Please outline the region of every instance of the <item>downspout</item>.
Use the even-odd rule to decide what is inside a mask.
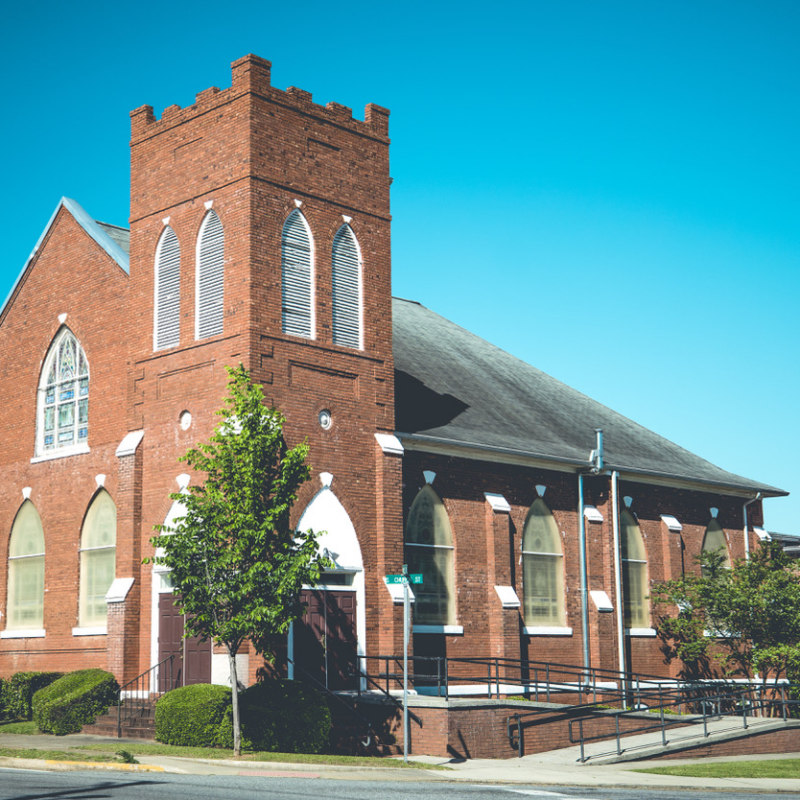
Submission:
[[[583,663],[587,682],[589,678],[590,660],[588,624],[588,609],[587,605],[588,597],[587,587],[586,532],[584,509],[583,480],[583,473],[578,472],[578,495],[579,541],[581,608]]]
[[[748,522],[747,507],[751,504],[762,498],[762,493],[758,492],[754,497],[746,501],[743,505],[743,524],[744,542],[745,560],[749,560],[750,555]]]
[[[626,665],[624,620],[621,563],[618,493],[618,485],[619,473],[615,469],[611,474],[612,504],[613,534],[615,578],[615,595],[618,636],[618,656],[619,670],[623,675],[627,672]]]
[[[578,505],[579,545],[581,608],[583,664],[588,680],[588,672],[590,668],[590,657],[588,619],[588,573],[587,566],[586,529],[584,509],[584,495],[583,472],[578,472]],[[591,470],[593,474],[599,473],[603,468],[604,461],[603,452],[603,434],[602,429],[596,429],[596,448],[590,455],[590,459],[593,463]]]

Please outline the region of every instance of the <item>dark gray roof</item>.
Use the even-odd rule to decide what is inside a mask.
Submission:
[[[595,445],[595,428],[604,429],[605,467],[622,471],[776,495],[787,492],[729,473],[630,420],[414,302],[395,298],[393,302],[394,357],[396,374],[396,432],[447,444],[476,447],[577,465],[588,465],[591,450]]]
[[[130,252],[130,232],[128,229],[102,222],[96,221],[98,226],[106,232],[122,249],[128,256]]]

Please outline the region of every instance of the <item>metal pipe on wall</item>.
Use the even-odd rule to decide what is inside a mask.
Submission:
[[[582,635],[583,665],[587,672],[590,668],[589,637],[588,626],[588,583],[586,549],[586,529],[584,511],[583,474],[578,472],[578,506],[579,528],[579,547],[581,594],[581,615]]]
[[[618,634],[618,655],[619,671],[623,673],[627,672],[626,665],[623,597],[619,520],[618,485],[619,473],[615,469],[611,474],[613,533],[615,577],[615,599]]]
[[[762,498],[762,493],[758,492],[754,497],[746,501],[743,505],[743,526],[744,540],[745,560],[749,560],[750,555],[748,521],[747,506]]]

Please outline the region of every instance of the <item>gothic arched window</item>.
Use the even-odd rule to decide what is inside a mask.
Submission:
[[[620,518],[624,604],[624,627],[629,628],[648,628],[650,624],[648,601],[647,557],[643,538],[638,524],[632,514],[626,510],[621,513]]]
[[[531,506],[525,524],[522,543],[523,575],[524,621],[526,626],[536,627],[540,626],[561,627],[565,626],[564,599],[564,572],[561,539],[554,517],[541,498],[537,498]]]
[[[89,373],[88,362],[81,346],[70,330],[64,326],[56,336],[45,360],[38,391],[37,455],[43,456],[60,451],[86,452],[88,447]]]
[[[106,595],[115,577],[116,563],[116,506],[107,491],[101,490],[93,500],[87,512],[82,529],[80,551],[80,578],[79,627],[98,627],[106,625],[107,617]]]
[[[158,350],[173,347],[179,344],[180,326],[180,248],[177,236],[171,227],[166,226],[158,242],[155,259],[154,349]]]
[[[723,559],[721,566],[727,569],[731,569],[731,564],[726,540],[724,530],[719,522],[715,519],[711,519],[706,529],[702,544],[702,553],[718,553]]]
[[[360,249],[356,237],[348,224],[344,224],[339,229],[334,239],[332,249],[332,320],[334,344],[360,349],[362,345],[362,266]]]
[[[198,235],[196,259],[196,288],[197,296],[196,319],[196,338],[201,339],[222,333],[224,313],[223,299],[224,287],[224,234],[222,224],[216,212],[210,210],[204,218]]]
[[[414,621],[419,624],[442,625],[455,624],[454,553],[452,532],[447,512],[441,500],[430,486],[426,485],[418,494],[410,510],[406,527],[405,552],[410,574],[423,574],[423,583],[413,587],[415,596]]]
[[[296,209],[288,217],[283,228],[281,240],[282,284],[282,329],[284,333],[307,338],[314,338],[313,281],[313,249],[311,233],[306,218]]]
[[[7,598],[6,613],[6,630],[39,630],[43,628],[43,610],[45,563],[45,542],[41,520],[35,507],[30,500],[26,500],[19,509],[12,527],[9,543]]]

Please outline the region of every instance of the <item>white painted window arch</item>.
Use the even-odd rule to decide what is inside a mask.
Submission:
[[[64,325],[54,339],[46,356],[40,379],[37,402],[37,430],[36,455],[46,457],[88,451],[89,381],[89,364],[83,349],[71,330]]]
[[[14,520],[9,541],[8,572],[6,614],[6,630],[38,630],[43,628],[43,612],[45,569],[45,541],[41,519],[33,503],[25,499]]]
[[[359,349],[363,348],[362,319],[362,259],[360,247],[356,237],[349,224],[344,223],[335,235],[332,247],[332,327],[334,344]]]
[[[179,344],[180,328],[180,247],[178,238],[171,226],[165,226],[156,248],[155,263],[154,337],[154,351],[173,347]]]
[[[294,210],[288,217],[283,227],[281,239],[282,289],[282,329],[284,333],[307,338],[314,338],[315,319],[313,298],[314,276],[314,257],[313,238],[306,217],[298,210]]]
[[[220,218],[215,211],[209,210],[203,220],[198,234],[196,258],[196,339],[201,339],[222,333],[224,325],[224,232]]]

